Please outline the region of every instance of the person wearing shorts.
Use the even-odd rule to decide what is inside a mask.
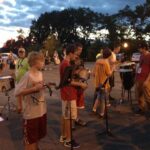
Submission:
[[[62,83],[64,84],[60,84],[60,91],[62,102],[62,114],[61,127],[61,131],[60,142],[64,143],[64,146],[69,147],[71,147],[71,143],[74,149],[75,148],[79,148],[80,146],[76,141],[71,139],[71,122],[77,118],[77,107],[76,103],[77,97],[77,93],[76,86],[83,88],[83,89],[87,87],[88,86],[83,83],[81,83],[73,80],[72,77],[72,72],[68,73],[65,72],[67,72],[67,68],[71,66],[71,61],[73,61],[75,60],[77,56],[75,54],[75,45],[71,44],[67,46],[66,51],[66,57],[62,62],[60,66],[60,83]],[[67,77],[67,79],[63,82],[65,77]]]
[[[108,81],[107,80],[111,75],[112,74],[112,70],[110,68],[109,61],[108,63],[108,58],[109,58],[111,54],[111,50],[107,48],[106,47],[103,51],[103,59],[98,60],[98,62],[96,62],[94,70],[94,80],[95,86],[97,90],[97,99],[96,99],[92,110],[95,114],[96,113],[99,103],[100,105],[100,112],[99,114],[100,118],[103,118],[105,113],[105,98],[106,98],[108,102],[109,99],[108,98],[110,86]],[[103,85],[103,89],[104,90],[100,89],[100,86],[102,87]],[[105,84],[105,85],[102,84],[106,83]]]
[[[30,66],[30,68],[18,83],[15,89],[15,96],[21,96],[22,98],[22,103],[23,109],[22,107],[23,121],[23,132],[24,138],[25,150],[38,150],[38,143],[42,137],[43,138],[46,134],[46,120],[47,122],[46,115],[46,111],[47,113],[46,106],[46,102],[44,96],[44,90],[43,75],[41,71],[39,71],[43,68],[44,64],[44,55],[38,52],[31,52],[28,57],[28,62]]]

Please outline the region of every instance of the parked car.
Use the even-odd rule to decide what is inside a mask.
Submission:
[[[8,62],[7,61],[10,55],[12,55],[12,56],[16,62],[17,58],[18,59],[17,55],[13,53],[0,53],[1,56],[4,62]]]

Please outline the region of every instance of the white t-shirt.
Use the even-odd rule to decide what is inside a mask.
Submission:
[[[31,119],[43,116],[46,112],[46,102],[44,96],[44,90],[41,90],[41,91],[27,95],[23,97],[23,118],[26,119]],[[36,84],[43,81],[43,76],[41,72],[39,71],[38,75],[36,77],[33,75],[28,71],[21,79],[17,85],[15,89],[15,95],[18,95],[23,90],[27,88],[33,87]]]
[[[112,53],[108,60],[109,60],[109,62],[111,70],[115,71],[116,69],[116,63],[115,65],[117,58],[116,60],[116,55],[113,51]]]

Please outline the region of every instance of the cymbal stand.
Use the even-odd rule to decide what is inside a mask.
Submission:
[[[4,106],[0,113],[0,117],[1,116],[5,113],[6,113],[6,120],[8,120],[8,119],[11,114],[11,112],[12,112],[16,111],[16,107],[17,108],[15,104],[14,103],[10,101],[10,95],[9,94],[10,90],[6,90],[5,92],[5,96],[7,96],[7,102]]]

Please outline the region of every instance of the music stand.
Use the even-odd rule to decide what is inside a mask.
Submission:
[[[108,112],[107,101],[106,92],[104,96],[105,106],[105,116],[104,114],[105,118],[105,130],[99,133],[97,134],[99,135],[101,135],[105,134],[109,136],[113,136],[113,133],[112,135],[111,131],[109,127],[108,114]],[[108,77],[103,84],[99,86],[99,92],[104,91],[105,90],[105,86],[107,82],[109,79],[109,77]]]
[[[7,102],[2,109],[0,113],[0,117],[1,116],[4,114],[2,113],[6,111],[6,120],[8,120],[8,116],[9,117],[11,113],[9,112],[13,111],[12,112],[16,111],[16,105],[12,102],[10,101],[10,97],[9,92],[12,90],[11,89],[3,91],[5,92],[5,96],[7,96]]]

